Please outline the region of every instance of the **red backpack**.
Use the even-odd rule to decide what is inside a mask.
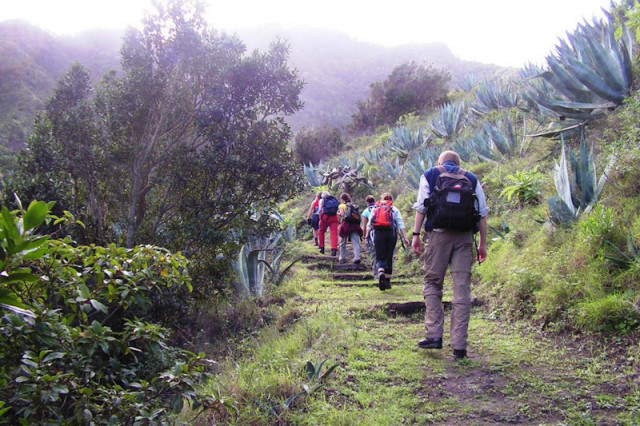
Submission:
[[[373,229],[392,229],[394,221],[393,222],[392,200],[385,200],[377,202],[373,210],[371,217],[371,221]]]

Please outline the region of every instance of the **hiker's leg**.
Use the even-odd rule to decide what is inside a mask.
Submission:
[[[380,229],[376,230],[374,240],[376,254],[377,266],[376,270],[381,269],[387,270],[388,254],[388,238],[390,233],[392,232]]]
[[[338,248],[338,220],[337,216],[333,216],[331,221],[329,225],[330,229],[331,247],[332,250],[337,250]]]
[[[374,242],[373,239],[373,235],[374,234],[370,233],[367,237],[366,246],[369,256],[371,260],[371,264],[374,278],[377,278],[377,261]]]
[[[425,278],[423,292],[426,310],[425,315],[425,324],[427,331],[426,336],[429,338],[441,338],[443,334],[444,316],[444,312],[442,303],[443,283],[447,267],[448,267],[451,247],[448,242],[448,233],[431,231],[427,232],[425,253],[424,258],[424,266]]]
[[[355,232],[354,232],[350,234],[350,237],[353,248],[354,256],[354,262],[356,261],[360,261],[361,259],[361,254],[360,237],[359,233]]]
[[[325,247],[325,234],[327,227],[326,216],[322,215],[324,216],[320,219],[318,233],[318,239],[320,249]]]
[[[467,346],[468,328],[470,316],[471,300],[470,290],[471,276],[471,270],[473,263],[472,242],[473,237],[470,231],[467,233],[458,233],[454,238],[450,269],[453,281],[453,297],[450,329],[452,346],[454,350],[465,350]]]
[[[387,274],[391,275],[393,271],[393,258],[397,242],[397,234],[394,232],[392,232],[389,238],[388,245],[388,251],[387,255],[388,257],[387,266],[385,270]]]
[[[346,237],[340,237],[339,242],[339,254],[338,259],[339,263],[343,263],[345,261],[346,257],[347,246],[348,236],[344,236]]]

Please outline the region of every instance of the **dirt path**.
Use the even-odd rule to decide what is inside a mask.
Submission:
[[[290,374],[278,369],[277,363],[270,366],[288,377],[289,385],[264,385],[271,389],[262,394],[261,400],[277,401],[278,414],[257,414],[254,404],[253,417],[241,410],[241,420],[253,423],[346,425],[449,424],[479,425],[490,424],[640,424],[640,394],[638,386],[638,366],[639,346],[632,336],[607,342],[551,336],[523,325],[509,324],[493,317],[480,306],[473,308],[469,334],[468,360],[454,362],[446,330],[443,350],[423,350],[415,345],[424,334],[423,311],[410,315],[392,315],[387,304],[421,301],[421,280],[399,254],[398,269],[402,277],[394,277],[391,289],[383,292],[378,289],[367,265],[335,268],[328,257],[310,257],[299,266],[295,277],[290,283],[294,296],[282,309],[296,312],[296,320],[281,327],[278,335],[271,335],[258,343],[266,358],[272,359],[283,358]],[[301,366],[308,360],[316,364],[326,358],[326,366],[339,364],[321,383],[310,382],[296,365]],[[305,393],[284,409],[281,403],[300,389],[320,384],[314,391]],[[445,330],[450,322],[447,311]]]

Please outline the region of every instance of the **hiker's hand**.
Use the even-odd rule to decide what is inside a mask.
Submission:
[[[422,251],[422,244],[419,236],[413,236],[411,246],[414,253],[418,256],[420,256]]]
[[[485,261],[486,259],[487,253],[487,249],[486,244],[482,244],[482,242],[478,247],[477,253],[478,255],[478,262],[481,263]]]

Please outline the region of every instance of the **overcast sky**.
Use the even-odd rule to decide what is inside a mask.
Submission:
[[[528,62],[543,64],[545,56],[552,52],[559,37],[574,30],[579,22],[602,17],[601,7],[609,8],[611,0],[397,0],[382,2],[371,0],[329,0],[308,2],[303,0],[205,0],[208,5],[207,13],[209,22],[215,28],[229,32],[240,28],[262,24],[280,24],[286,27],[307,26],[336,30],[347,34],[355,39],[390,46],[409,43],[443,42],[449,46],[455,55],[465,60],[474,60],[506,66],[521,66]],[[0,0],[0,21],[11,19],[22,19],[56,34],[68,34],[91,28],[122,28],[130,25],[138,26],[145,10],[151,7],[151,0]]]

